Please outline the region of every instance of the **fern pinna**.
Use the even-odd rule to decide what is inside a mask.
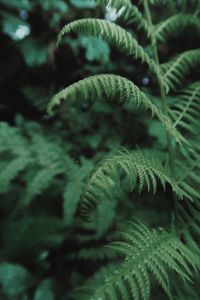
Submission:
[[[191,49],[176,55],[167,62],[160,64],[159,49],[160,45],[167,40],[170,34],[177,34],[189,26],[193,26],[195,30],[200,31],[198,12],[198,6],[193,14],[183,12],[188,4],[186,0],[182,5],[182,11],[157,24],[153,25],[151,13],[151,6],[156,5],[158,1],[143,0],[137,5],[132,4],[130,0],[98,0],[97,3],[103,7],[113,9],[121,23],[132,27],[143,32],[150,43],[152,51],[146,52],[144,48],[133,34],[120,26],[108,20],[93,18],[76,20],[64,26],[58,37],[58,46],[66,35],[72,33],[80,33],[102,38],[120,51],[145,64],[155,78],[160,96],[160,103],[155,104],[151,99],[151,95],[145,93],[129,79],[113,74],[102,74],[88,77],[73,84],[56,94],[48,105],[48,113],[52,115],[55,107],[66,101],[75,101],[87,99],[98,100],[105,98],[143,108],[150,113],[152,117],[156,117],[163,126],[166,132],[167,148],[162,150],[162,156],[157,155],[156,149],[142,149],[128,150],[124,149],[110,154],[98,164],[89,177],[83,189],[78,208],[78,215],[86,222],[95,216],[102,213],[99,207],[105,203],[117,201],[115,190],[123,187],[124,179],[128,184],[129,190],[141,191],[146,189],[155,193],[159,182],[164,186],[170,186],[174,194],[174,207],[171,232],[166,229],[151,230],[144,225],[137,221],[126,227],[118,236],[118,241],[112,242],[108,247],[120,254],[123,258],[122,263],[112,267],[103,272],[102,282],[86,299],[122,299],[147,300],[151,298],[150,288],[153,275],[170,299],[174,299],[173,295],[176,291],[176,284],[171,285],[169,273],[173,271],[186,282],[191,282],[192,278],[199,268],[199,248],[198,237],[200,233],[199,212],[200,153],[199,152],[200,82],[190,82],[189,76],[200,64],[200,49]],[[174,8],[178,4],[169,0],[164,4]],[[188,84],[183,89],[183,81]],[[172,101],[168,101],[170,92]],[[97,209],[97,215],[93,214]],[[95,278],[92,285],[95,286]]]

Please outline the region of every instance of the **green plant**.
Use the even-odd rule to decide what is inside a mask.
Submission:
[[[111,21],[93,18],[83,19],[71,22],[62,29],[58,37],[58,45],[65,35],[74,32],[101,38],[115,47],[120,51],[147,65],[150,72],[155,79],[160,97],[160,103],[153,103],[153,91],[146,94],[131,81],[123,77],[112,74],[103,74],[89,77],[71,85],[54,96],[48,107],[48,113],[52,114],[55,107],[65,100],[70,101],[90,99],[97,100],[104,98],[146,109],[161,122],[165,129],[167,143],[167,147],[159,150],[154,147],[150,149],[123,150],[109,155],[101,162],[97,166],[90,176],[83,190],[78,209],[79,216],[86,221],[94,219],[106,211],[99,208],[118,200],[119,190],[122,188],[141,192],[146,188],[156,193],[159,182],[173,195],[173,217],[171,221],[171,230],[152,230],[140,223],[135,222],[125,227],[118,237],[118,241],[111,243],[110,247],[120,253],[123,258],[122,263],[103,271],[103,282],[97,288],[95,280],[88,285],[93,287],[94,293],[87,295],[85,299],[123,299],[146,300],[150,298],[151,277],[152,273],[171,300],[179,296],[174,283],[173,287],[170,282],[170,272],[174,270],[185,282],[190,281],[194,274],[199,268],[199,245],[195,241],[196,237],[200,232],[198,216],[199,208],[199,138],[198,140],[200,106],[199,102],[200,92],[200,84],[187,77],[200,63],[200,49],[192,49],[175,56],[166,63],[160,63],[159,50],[160,43],[165,42],[171,32],[175,35],[179,29],[184,29],[188,26],[194,26],[199,32],[198,3],[193,1],[194,15],[185,12],[188,5],[187,1],[181,1],[180,5],[181,13],[175,13],[172,17],[155,25],[152,23],[151,6],[160,2],[143,0],[137,6],[128,1],[99,0],[98,3],[104,7],[112,8],[122,23],[132,24],[146,35],[146,39],[151,49],[148,53],[142,44],[141,46],[134,35]],[[176,4],[169,0],[165,2],[172,10],[176,10]],[[183,90],[179,90],[182,85],[186,86]]]

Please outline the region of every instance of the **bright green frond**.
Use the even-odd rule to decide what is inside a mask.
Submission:
[[[182,138],[175,128],[172,125],[170,120],[159,110],[133,82],[123,77],[117,75],[109,74],[102,74],[88,77],[73,84],[61,91],[53,97],[48,106],[48,113],[52,114],[54,107],[59,105],[63,99],[74,100],[80,99],[82,100],[91,98],[92,99],[102,99],[105,95],[109,100],[116,96],[120,102],[133,103],[136,107],[141,105],[142,106],[150,111],[152,115],[154,115],[158,118],[168,131],[170,133],[178,140],[181,140]]]
[[[162,42],[165,42],[168,36],[168,35],[176,33],[182,30],[187,27],[192,26],[193,26],[199,30],[200,30],[200,22],[198,18],[192,15],[188,14],[177,14],[167,19],[156,26],[156,30],[155,32],[157,39],[158,39]]]
[[[193,270],[199,267],[198,257],[192,252],[174,235],[163,230],[151,230],[142,224],[138,223],[132,223],[122,234],[122,240],[111,243],[108,247],[124,255],[125,256],[124,263],[115,270],[106,275],[103,283],[95,290],[93,295],[90,299],[94,300],[105,299],[109,298],[109,300],[126,299],[148,300],[150,298],[152,275],[170,298],[172,300],[170,273],[171,272],[177,273],[183,280],[191,280]]]
[[[159,71],[158,67],[154,61],[154,60],[150,58],[148,54],[145,52],[143,48],[131,34],[127,31],[121,27],[109,21],[101,19],[93,18],[86,18],[78,20],[72,22],[63,27],[58,36],[58,44],[61,42],[62,38],[65,34],[69,34],[72,32],[79,33],[83,33],[91,36],[98,37],[98,36],[105,40],[118,49],[124,53],[132,56],[136,59],[140,59],[143,62],[147,63],[151,71],[157,74]]]
[[[170,184],[176,194],[181,195],[181,191],[171,177],[166,167],[164,168],[157,157],[147,151],[135,150],[137,151],[122,151],[109,156],[102,161],[99,164],[91,175],[84,189],[79,209],[79,213],[83,218],[87,219],[92,211],[105,199],[110,201],[114,201],[114,191],[120,186],[120,182],[125,175],[128,179],[129,191],[138,188],[141,192],[146,186],[148,190],[152,189],[155,194],[158,180],[165,188],[165,184]]]
[[[163,72],[163,78],[167,92],[170,90],[175,90],[177,86],[180,86],[185,76],[189,73],[192,68],[197,68],[197,67],[200,63],[200,49],[193,49],[195,50],[191,50],[184,52],[173,59],[167,63],[161,65],[161,68]]]

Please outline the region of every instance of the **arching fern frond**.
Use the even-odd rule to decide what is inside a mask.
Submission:
[[[175,90],[177,86],[180,86],[182,81],[186,75],[190,72],[191,69],[197,67],[200,63],[200,49],[193,49],[195,50],[191,50],[184,52],[173,59],[169,62],[161,65],[161,68],[163,72],[163,78],[167,92],[169,92],[169,90]]]
[[[129,190],[132,190],[138,187],[140,193],[145,187],[150,190],[152,189],[155,194],[158,180],[165,188],[165,184],[169,184],[177,195],[182,196],[182,193],[178,186],[170,175],[166,167],[164,168],[158,158],[147,151],[143,150],[127,151],[124,150],[112,155],[110,155],[103,160],[99,164],[91,175],[84,189],[82,197],[79,206],[79,213],[82,218],[87,220],[90,216],[91,212],[105,199],[111,201],[113,201],[114,196],[113,191],[115,191],[117,187],[120,187],[122,178],[126,177],[128,181]]]
[[[176,100],[174,104],[170,107],[169,112],[169,114],[171,118],[174,122],[174,126],[176,126],[184,129],[187,133],[198,135],[200,127],[199,123],[200,113],[200,82],[195,82],[186,88],[182,90],[180,96],[178,95]]]
[[[200,22],[198,18],[193,15],[187,14],[177,14],[167,19],[156,26],[155,34],[156,34],[157,39],[161,41],[161,42],[165,42],[169,34],[177,33],[187,27],[192,26],[196,27],[199,31],[200,29]]]
[[[150,58],[148,54],[144,50],[142,46],[140,46],[136,39],[127,31],[121,27],[109,21],[104,20],[95,18],[86,18],[78,20],[72,22],[63,27],[58,36],[58,44],[61,42],[62,38],[65,34],[69,34],[72,32],[79,33],[83,33],[92,36],[96,37],[100,37],[124,53],[132,56],[136,59],[140,59],[143,62],[147,63],[151,71],[157,74],[160,71],[154,60]]]
[[[144,225],[138,222],[134,222],[124,231],[119,233],[122,239],[107,246],[125,257],[124,262],[115,270],[106,274],[104,282],[100,287],[95,290],[93,295],[90,299],[94,300],[105,299],[113,300],[122,299],[126,300],[130,299],[139,300],[149,300],[151,292],[151,281],[153,276],[166,293],[170,299],[174,299],[172,297],[170,277],[170,271],[177,274],[185,281],[190,281],[192,274],[199,266],[198,256],[197,256],[191,251],[173,234],[161,229],[159,230],[153,230],[149,229]]]
[[[96,0],[96,2],[100,5],[104,7],[109,7],[113,8],[118,12],[119,16],[119,18],[126,22],[127,24],[131,24],[134,23],[139,29],[142,28],[146,33],[148,37],[150,34],[150,29],[148,23],[139,10],[137,6],[133,4],[128,0]]]
[[[102,99],[104,95],[107,99],[112,99],[115,95],[119,100],[119,102],[133,103],[136,107],[140,105],[147,109],[149,109],[151,113],[157,117],[166,128],[177,140],[181,140],[182,138],[175,128],[172,125],[170,120],[157,108],[133,82],[123,77],[117,75],[109,74],[102,74],[88,77],[73,84],[61,91],[53,97],[48,106],[48,113],[52,114],[54,107],[60,105],[62,99],[66,99],[71,100],[82,99]]]

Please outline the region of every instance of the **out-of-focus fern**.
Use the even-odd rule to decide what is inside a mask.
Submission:
[[[57,193],[63,194],[64,208],[63,212],[69,224],[73,219],[73,215],[72,211],[76,212],[76,205],[78,204],[79,196],[84,179],[88,174],[91,169],[92,163],[88,164],[85,162],[84,167],[79,166],[68,156],[59,139],[57,139],[57,144],[52,138],[52,136],[48,136],[42,133],[40,126],[37,126],[36,129],[31,128],[32,124],[23,131],[16,127],[12,127],[5,123],[0,123],[0,134],[1,138],[0,153],[1,160],[0,164],[1,168],[0,173],[0,193],[5,195],[11,193],[12,193],[13,184],[16,182],[19,186],[23,185],[25,186],[19,202],[19,207],[26,207],[39,196],[58,182],[57,178],[59,175],[63,184],[60,190],[58,188]],[[79,194],[77,189],[72,190],[75,180],[77,184],[77,178],[80,184],[80,189]],[[80,177],[80,170],[82,174]]]

